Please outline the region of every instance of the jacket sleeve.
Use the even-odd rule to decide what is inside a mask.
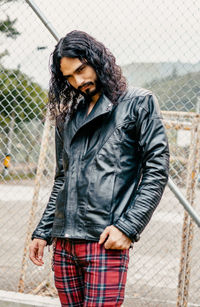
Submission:
[[[64,173],[63,162],[63,143],[62,138],[59,131],[58,132],[58,128],[56,128],[55,134],[56,156],[56,170],[55,172],[54,183],[50,197],[45,210],[40,221],[32,235],[32,239],[35,238],[39,238],[43,239],[47,241],[47,244],[51,244],[52,239],[51,236],[52,229],[53,225],[56,202],[56,199],[59,191],[62,187],[65,179]]]
[[[128,236],[133,242],[139,240],[140,234],[144,229],[148,223],[161,198],[168,180],[169,164],[169,152],[168,143],[164,127],[162,121],[158,104],[154,95],[148,95],[143,100],[141,104],[139,102],[139,107],[137,113],[137,121],[136,125],[139,150],[141,156],[142,170],[141,179],[132,203],[114,225]]]

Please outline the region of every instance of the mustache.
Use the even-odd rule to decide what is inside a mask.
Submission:
[[[92,82],[88,82],[84,84],[83,85],[78,87],[78,90],[80,90],[84,87],[90,85],[94,85],[94,83]]]

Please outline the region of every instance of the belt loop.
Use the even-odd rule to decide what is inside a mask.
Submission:
[[[63,238],[62,240],[61,238],[61,246],[63,250],[65,248],[64,243],[65,243]]]
[[[77,256],[75,254],[75,242],[72,238],[71,243],[71,251],[73,256]]]
[[[59,239],[55,237],[54,239],[53,237],[52,244],[53,251],[55,251],[56,247],[57,239]]]

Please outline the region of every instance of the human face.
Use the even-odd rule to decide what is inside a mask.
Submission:
[[[97,94],[99,92],[97,84],[97,76],[95,70],[91,66],[84,62],[81,62],[78,58],[62,57],[60,63],[60,69],[62,73],[64,78],[69,82],[71,86],[78,90],[84,95],[89,96],[93,96]]]

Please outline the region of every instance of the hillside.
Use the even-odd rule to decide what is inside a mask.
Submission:
[[[200,72],[194,72],[192,73],[187,73],[186,75],[180,76],[169,77],[161,80],[153,81],[154,82],[144,84],[144,87],[150,89],[155,93],[158,98],[160,106],[162,110],[185,111],[196,112],[197,99],[200,99]]]
[[[149,83],[153,81],[158,80],[172,76],[176,75],[177,76],[181,76],[187,74],[187,73],[198,72],[200,71],[200,61],[196,63],[191,63],[176,61],[178,62],[157,62],[159,63],[151,62],[136,62],[122,66],[122,70],[128,81],[130,86],[144,86],[147,82]]]
[[[178,62],[145,63],[133,63],[122,67],[123,72],[127,79],[130,86],[143,87],[152,90],[156,95],[160,104],[162,110],[185,111],[196,111],[197,100],[200,95],[200,61],[194,64],[190,63],[184,63],[178,61]]]

